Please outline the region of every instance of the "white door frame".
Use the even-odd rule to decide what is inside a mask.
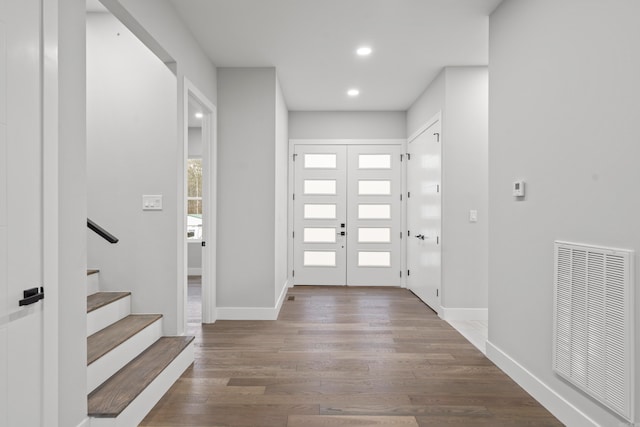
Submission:
[[[295,164],[293,158],[296,145],[400,145],[405,153],[407,145],[407,139],[289,139],[289,146],[288,155],[289,159],[288,176],[288,197],[289,202],[288,209],[288,266],[289,264],[288,279],[289,287],[293,287],[294,279],[292,275],[294,263],[294,240],[293,236],[294,228],[294,215],[293,196],[295,188]],[[406,230],[406,199],[404,196],[401,205],[401,230]],[[406,272],[406,244],[401,244],[400,264],[402,272]],[[402,194],[406,194],[406,162],[402,162],[401,178],[402,186],[401,190]],[[403,273],[400,283],[400,288],[406,288],[406,275]]]
[[[203,158],[203,240],[207,245],[203,248],[202,265],[202,323],[213,323],[217,320],[216,303],[216,247],[217,225],[216,219],[217,203],[217,111],[215,105],[185,76],[183,90],[183,152],[178,169],[180,175],[179,182],[182,182],[181,193],[178,198],[178,212],[182,213],[178,219],[180,237],[178,241],[180,246],[178,253],[182,252],[182,267],[178,290],[178,319],[182,318],[182,329],[186,331],[188,298],[187,294],[188,272],[186,222],[187,212],[187,178],[186,167],[188,155],[188,147],[189,97],[195,98],[203,108],[202,128]]]
[[[42,154],[43,178],[43,283],[46,293],[46,300],[43,306],[44,332],[43,350],[45,355],[43,370],[43,426],[48,427],[58,427],[59,413],[58,397],[59,391],[59,286],[59,221],[59,146],[58,136],[59,132],[58,85],[59,81],[58,62],[58,33],[59,23],[58,0],[42,0],[41,57],[40,61],[42,81],[41,95],[42,111],[42,136],[43,150]]]

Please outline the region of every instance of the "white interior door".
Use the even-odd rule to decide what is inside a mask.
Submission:
[[[308,285],[346,285],[346,184],[347,170],[346,147],[337,145],[317,146],[295,146],[294,233],[294,283]]]
[[[401,218],[401,145],[355,145],[348,147],[348,181],[347,204],[348,208],[347,227],[347,284],[354,286],[400,286],[401,256],[400,236]]]
[[[407,163],[407,187],[408,191],[407,206],[407,221],[408,227],[407,248],[407,265],[408,269],[407,286],[413,292],[435,311],[440,312],[441,258],[441,196],[442,192],[441,179],[441,124],[439,119],[408,144],[409,159]]]
[[[0,0],[0,426],[37,426],[42,424],[43,380],[43,301],[20,307],[18,302],[24,298],[23,290],[42,287],[42,155],[40,107],[41,103],[40,66],[40,0]]]

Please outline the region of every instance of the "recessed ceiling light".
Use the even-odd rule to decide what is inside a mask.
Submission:
[[[199,112],[195,113],[195,118],[200,119],[204,118],[203,117],[203,113],[202,112]]]
[[[371,54],[372,52],[372,48],[367,46],[363,46],[359,48],[358,48],[356,52],[358,56],[367,56]]]
[[[348,96],[353,97],[358,96],[360,92],[359,91],[358,89],[349,89],[347,92]]]

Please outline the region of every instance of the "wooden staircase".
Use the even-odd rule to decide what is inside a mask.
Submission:
[[[127,292],[94,292],[96,288],[95,284],[88,283],[87,310],[87,378],[88,410],[92,427],[129,427],[138,425],[164,394],[194,360],[193,337],[162,337],[162,314],[130,314],[131,294]],[[97,276],[98,272],[88,271],[88,277]]]

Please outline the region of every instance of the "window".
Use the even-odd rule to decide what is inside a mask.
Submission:
[[[193,158],[187,161],[188,186],[187,193],[187,238],[191,240],[202,240],[202,175],[202,159]]]

